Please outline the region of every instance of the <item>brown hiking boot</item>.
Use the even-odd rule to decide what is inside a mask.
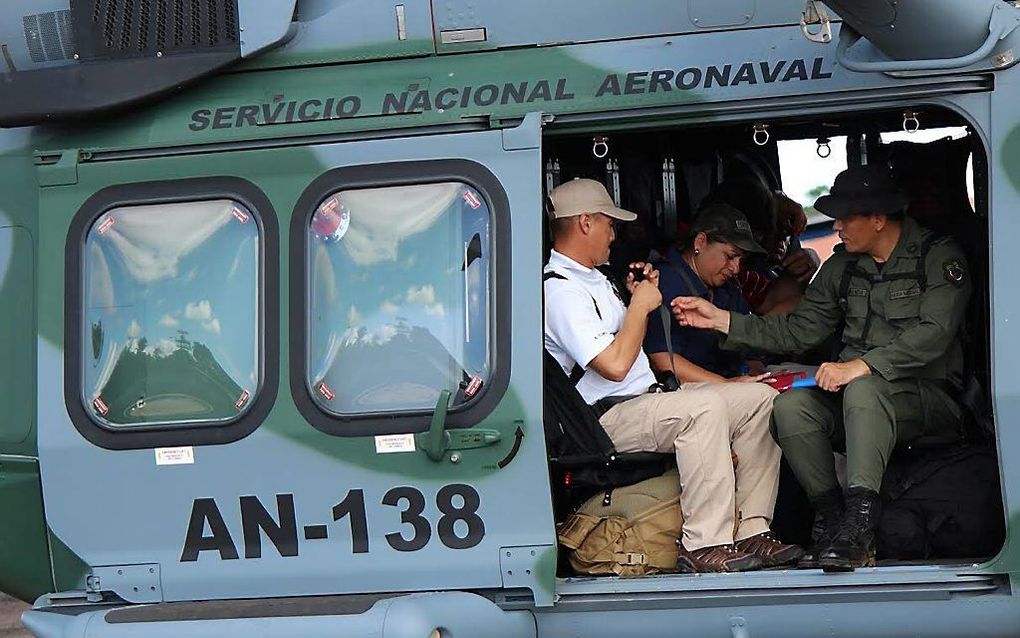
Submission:
[[[756,556],[760,558],[764,567],[772,567],[795,564],[804,554],[804,550],[798,545],[781,543],[771,532],[765,532],[736,542],[735,547],[738,551]]]
[[[762,568],[762,560],[757,556],[739,551],[732,545],[723,545],[711,546],[689,551],[680,542],[678,552],[678,559],[677,570],[684,573],[721,572],[737,572],[754,570]]]

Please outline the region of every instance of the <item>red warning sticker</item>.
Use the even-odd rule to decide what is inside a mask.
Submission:
[[[323,202],[318,208],[313,216],[311,224],[312,231],[320,237],[328,241],[339,241],[346,233],[351,223],[351,214],[347,207],[343,205],[338,195],[333,195]]]
[[[93,402],[93,406],[101,415],[106,416],[109,412],[109,408],[101,398],[102,397],[96,397]]]
[[[233,216],[243,224],[249,220],[249,215],[244,211],[237,207],[233,207],[232,212]]]
[[[107,218],[102,222],[101,222],[98,228],[98,233],[101,235],[108,231],[114,224],[114,219],[112,216]]]
[[[317,387],[317,388],[321,395],[327,400],[334,400],[335,396],[334,392],[322,381]]]
[[[477,394],[481,388],[483,384],[483,382],[481,378],[477,376],[474,376],[464,390],[465,398],[470,398]]]
[[[468,204],[472,209],[476,209],[480,208],[481,204],[481,200],[479,198],[474,192],[469,190],[464,193],[463,198]]]
[[[335,211],[340,204],[338,196],[333,195],[322,203],[319,208],[319,210],[325,213],[331,213]]]
[[[239,411],[247,403],[250,397],[250,393],[246,390],[244,390],[235,404],[235,406]]]

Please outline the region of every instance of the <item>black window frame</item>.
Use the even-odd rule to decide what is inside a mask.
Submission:
[[[225,444],[245,438],[256,430],[266,418],[276,401],[279,387],[279,232],[276,212],[267,196],[254,184],[241,178],[224,176],[144,182],[112,186],[99,190],[84,202],[71,221],[65,245],[64,398],[66,408],[74,426],[86,440],[104,449],[119,450]],[[120,429],[113,429],[94,420],[83,403],[81,392],[84,258],[84,248],[89,231],[98,218],[112,209],[134,206],[208,201],[216,199],[233,200],[245,206],[259,228],[259,329],[255,331],[259,349],[258,366],[260,379],[252,394],[250,408],[227,422],[189,422]]]
[[[445,424],[447,428],[468,428],[478,424],[496,409],[509,387],[511,364],[511,247],[510,201],[497,177],[483,165],[466,159],[445,159],[384,163],[333,168],[318,177],[302,192],[293,211],[290,230],[290,389],[295,406],[310,425],[329,435],[351,437],[423,432],[428,430],[434,409],[358,413],[343,416],[323,410],[314,400],[305,379],[307,375],[308,320],[307,273],[308,229],[317,205],[330,195],[345,190],[423,185],[447,182],[460,182],[474,189],[484,200],[489,209],[493,250],[491,274],[493,312],[488,346],[491,359],[490,376],[478,394],[469,401],[449,409]]]

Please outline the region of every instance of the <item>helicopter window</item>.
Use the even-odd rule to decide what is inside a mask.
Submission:
[[[336,191],[321,199],[307,227],[307,262],[308,344],[305,382],[319,408],[336,415],[416,411],[434,408],[442,390],[450,390],[453,406],[471,400],[489,379],[490,365],[491,215],[485,197],[465,183],[452,182]]]
[[[99,216],[89,228],[84,245],[84,321],[82,327],[82,400],[94,421],[112,430],[182,424],[223,424],[237,419],[251,407],[260,381],[259,340],[259,296],[260,224],[249,208],[231,199],[116,207]]]

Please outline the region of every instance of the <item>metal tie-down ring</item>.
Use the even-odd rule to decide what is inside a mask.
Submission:
[[[905,111],[903,115],[903,130],[908,133],[912,134],[918,131],[920,127],[918,113],[911,111]]]
[[[832,150],[830,144],[831,140],[825,136],[821,138],[818,138],[816,152],[820,158],[825,159],[831,156]]]

